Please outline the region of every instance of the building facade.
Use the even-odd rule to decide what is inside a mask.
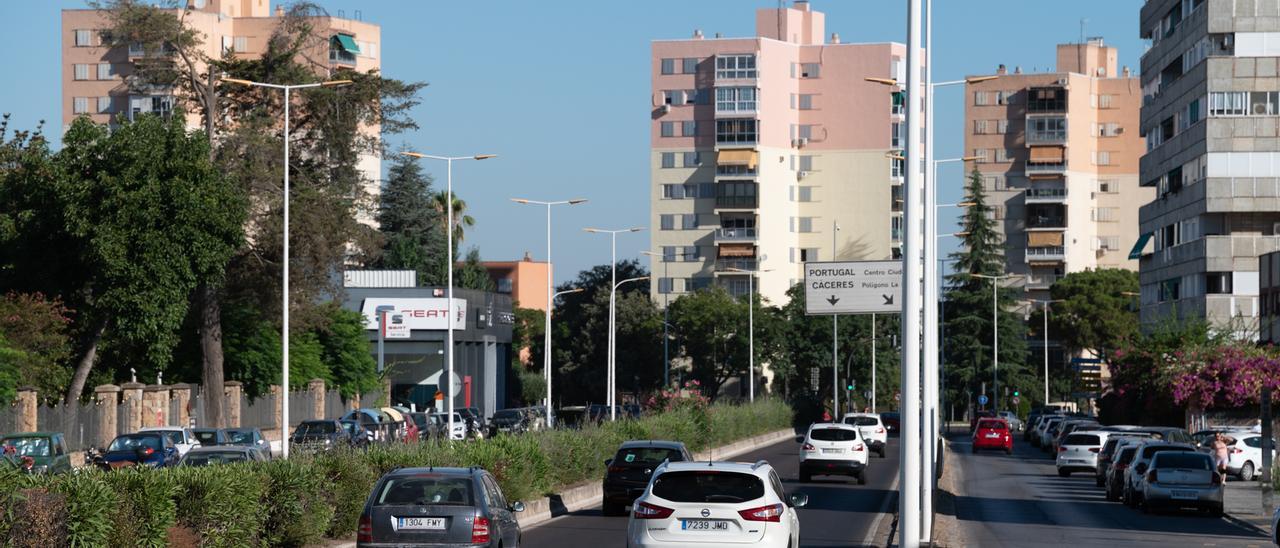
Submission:
[[[550,263],[543,261],[534,261],[527,252],[522,260],[516,261],[485,261],[481,263],[495,284],[495,292],[502,294],[509,295],[517,307],[542,311],[547,310],[547,283],[551,275]]]
[[[749,271],[761,270],[755,281],[756,290],[774,304],[786,303],[786,291],[803,277],[803,262],[842,260],[881,260],[896,256],[901,227],[900,196],[903,162],[891,159],[889,152],[900,148],[904,108],[886,86],[865,81],[866,77],[904,79],[906,46],[897,43],[845,44],[835,35],[825,40],[824,14],[811,9],[808,2],[797,1],[790,7],[761,9],[756,12],[756,36],[744,38],[707,38],[696,30],[692,39],[653,41],[651,49],[651,245],[661,256],[651,258],[652,296],[660,304],[700,288],[719,285],[740,296],[750,291]]]
[[[1023,276],[1013,283],[1024,287],[1028,298],[1047,299],[1049,286],[1068,273],[1101,268],[1137,269],[1138,261],[1128,253],[1139,233],[1137,206],[1150,200],[1154,191],[1139,186],[1138,165],[1142,144],[1138,123],[1140,99],[1139,80],[1117,64],[1117,49],[1105,46],[1100,38],[1081,44],[1065,44],[1057,46],[1055,73],[1023,73],[1018,67],[1011,73],[1002,64],[994,75],[970,78],[965,95],[965,152],[977,159],[966,163],[966,178],[974,168],[980,173],[993,217],[1002,228],[1007,272]]]
[[[1172,317],[1204,319],[1217,328],[1248,338],[1256,337],[1259,312],[1259,256],[1280,249],[1280,115],[1278,61],[1280,54],[1280,9],[1275,2],[1233,2],[1229,0],[1148,0],[1141,9],[1140,35],[1153,45],[1142,58],[1143,107],[1140,118],[1148,149],[1141,161],[1141,182],[1157,191],[1157,197],[1140,210],[1141,230],[1153,245],[1141,260],[1141,320],[1148,329]]]

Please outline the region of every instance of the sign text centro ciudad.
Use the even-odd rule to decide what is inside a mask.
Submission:
[[[892,313],[901,312],[902,286],[902,261],[849,261],[845,262],[810,262],[804,264],[804,278],[806,313],[810,315]]]

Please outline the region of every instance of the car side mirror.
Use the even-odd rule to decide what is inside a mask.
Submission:
[[[796,443],[802,443],[806,440],[805,439],[806,436],[802,435],[797,435],[795,438]]]
[[[517,513],[525,511],[525,506],[523,502],[519,501],[515,501],[510,505],[510,510]]]
[[[808,494],[798,493],[796,494],[792,494],[789,498],[792,507],[799,508],[807,506],[809,499]]]

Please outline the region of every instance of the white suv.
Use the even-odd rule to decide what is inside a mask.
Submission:
[[[751,545],[783,548],[799,546],[799,522],[796,509],[808,503],[807,494],[786,496],[777,472],[764,460],[752,464],[731,462],[666,462],[658,466],[644,493],[635,500],[627,531],[627,545],[633,547],[670,547],[712,545]]]
[[[847,475],[855,477],[860,486],[866,482],[865,471],[869,458],[869,450],[857,427],[841,423],[818,423],[810,426],[807,434],[796,438],[802,444],[799,456],[799,474],[801,482],[810,482],[812,475]]]
[[[873,451],[881,458],[885,458],[885,448],[887,441],[887,431],[878,414],[864,413],[846,413],[843,418],[843,422],[857,427],[861,435]]]

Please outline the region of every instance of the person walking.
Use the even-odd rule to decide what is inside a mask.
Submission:
[[[1227,439],[1222,433],[1216,433],[1212,446],[1218,471],[1223,474],[1226,474],[1229,457],[1229,451]]]

